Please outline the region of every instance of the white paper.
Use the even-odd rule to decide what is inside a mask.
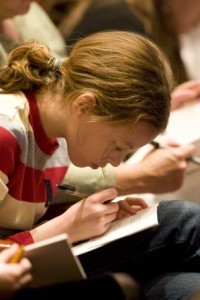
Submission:
[[[93,238],[88,241],[73,247],[72,250],[75,255],[79,255],[89,251],[93,250],[106,244],[113,241],[121,238],[144,230],[151,227],[158,225],[157,210],[157,204],[153,206],[146,208],[132,216],[120,220],[114,221],[111,225],[110,229],[103,235],[102,236]]]

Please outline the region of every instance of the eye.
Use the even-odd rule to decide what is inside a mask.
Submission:
[[[116,151],[120,152],[120,151],[124,150],[122,148],[118,147],[116,147],[115,150]]]

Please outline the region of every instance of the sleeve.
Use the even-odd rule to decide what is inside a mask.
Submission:
[[[8,191],[7,185],[9,180],[7,179],[12,176],[15,165],[20,155],[20,149],[18,144],[15,138],[9,131],[2,127],[0,127],[0,179],[0,202],[4,199]]]
[[[3,201],[8,192],[8,188],[7,185],[9,181],[9,179],[8,178],[12,176],[15,165],[17,163],[20,156],[20,149],[18,144],[14,136],[9,131],[2,127],[0,127],[0,154],[1,152],[0,159],[0,204],[2,200]],[[6,237],[2,240],[12,243],[11,244],[14,242],[24,245],[26,245],[34,242],[31,235],[29,231],[20,232],[12,235],[6,234],[6,230],[5,229],[5,233]]]
[[[51,20],[47,14],[38,3],[32,1],[29,11],[25,15],[21,15],[14,17],[14,21],[19,32],[22,40],[36,39],[45,44],[50,48],[52,55],[59,57],[64,57],[66,54],[66,47],[64,39],[57,28]]]
[[[21,245],[26,245],[34,243],[33,239],[29,231],[23,231],[7,237],[3,240],[10,242],[11,244],[13,243],[17,243]]]
[[[91,194],[99,190],[105,189],[111,187],[115,187],[116,185],[115,172],[115,168],[110,165],[108,165],[102,170],[103,169],[94,170],[89,167],[83,168],[79,168],[75,166],[72,164],[70,164],[69,169],[65,176],[63,184],[64,183],[66,183],[70,185],[74,186],[80,191],[87,194]]]
[[[32,237],[28,231],[24,232],[10,236],[9,236],[5,238],[0,238],[0,252],[5,249],[12,245],[12,244],[16,243],[23,246],[28,245],[34,243]]]

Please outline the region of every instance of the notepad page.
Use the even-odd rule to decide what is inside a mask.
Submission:
[[[129,235],[134,234],[140,231],[142,231],[151,227],[158,225],[157,210],[157,204],[153,206],[146,208],[132,216],[119,220],[112,222],[110,229],[103,235],[99,237],[93,238],[86,242],[73,247],[72,250],[74,254],[75,255],[79,255],[89,251],[93,250],[106,244],[113,241]]]

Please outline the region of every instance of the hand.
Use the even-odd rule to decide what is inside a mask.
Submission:
[[[117,213],[119,209],[119,206],[117,202],[111,202],[109,201],[117,197],[117,191],[113,188],[109,188],[111,189],[104,190],[91,195],[85,199],[82,200],[72,206],[62,215],[63,221],[68,222],[66,230],[72,242],[84,240],[100,235],[104,234],[109,228],[112,221],[116,219]]]
[[[31,264],[28,259],[24,258],[23,258],[17,263],[9,263],[10,259],[11,259],[18,249],[18,245],[14,244],[9,248],[0,252],[0,299],[9,299],[12,294],[19,289],[27,285],[32,279],[32,275],[29,273],[31,268]]]
[[[174,110],[186,104],[188,104],[192,101],[199,101],[200,99],[200,80],[190,80],[192,81],[188,81],[176,87],[172,93],[171,108],[171,110]]]
[[[185,172],[188,165],[187,158],[193,155],[195,149],[194,145],[181,146],[181,147],[176,144],[171,142],[168,149],[160,149],[154,150],[148,155],[146,157],[141,163],[144,169],[149,171],[148,172],[151,185],[151,192],[156,193],[161,193],[170,192],[174,191],[178,189],[182,186],[185,176]]]
[[[135,214],[139,211],[148,207],[148,205],[142,198],[130,197],[126,197],[126,198],[117,202],[119,206],[119,209],[117,213],[117,219],[121,219]]]
[[[172,192],[180,188],[183,183],[185,177],[185,173],[188,163],[186,160],[189,157],[194,153],[195,149],[194,145],[177,146],[177,144],[171,142],[168,149],[159,149],[155,150],[154,148],[146,155],[142,161],[136,164],[132,165],[123,165],[119,166],[116,170],[116,186],[119,190],[119,194],[124,195],[128,194],[147,193],[155,193],[155,194]]]

